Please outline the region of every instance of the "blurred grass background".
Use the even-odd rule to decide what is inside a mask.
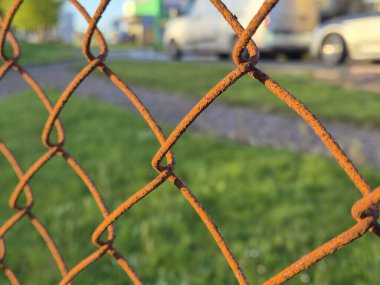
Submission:
[[[363,126],[380,126],[380,98],[379,93],[354,89],[343,88],[321,80],[317,80],[310,74],[306,72],[298,74],[287,74],[283,72],[270,72],[272,78],[280,83],[289,91],[294,94],[312,110],[316,115],[325,120],[349,122]],[[218,82],[226,76],[234,67],[232,63],[226,62],[166,62],[144,61],[122,60],[118,61],[110,61],[109,66],[124,78],[128,83],[163,92],[175,96],[181,96],[199,99]],[[249,107],[258,110],[284,113],[290,115],[295,115],[292,110],[257,81],[245,76],[238,81],[217,100],[228,104]],[[165,74],[165,76],[156,76],[159,74]]]
[[[58,42],[44,42],[34,43],[23,41],[19,41],[19,43],[22,54],[19,61],[20,65],[25,66],[35,65],[77,61],[86,62],[80,46]],[[114,44],[108,45],[108,49],[114,52],[123,52],[136,49],[142,50],[146,49],[146,47],[128,43],[120,43],[118,44]],[[5,52],[10,58],[13,49],[8,41],[6,42],[5,48]],[[99,46],[96,44],[92,45],[93,54],[99,53]]]
[[[177,166],[175,171],[193,191],[215,220],[252,284],[259,284],[313,249],[355,224],[350,214],[351,207],[360,197],[359,193],[334,161],[314,155],[303,155],[261,147],[253,147],[225,141],[216,138],[187,133],[174,148]],[[231,271],[202,223],[174,186],[166,183],[124,215],[116,224],[116,246],[132,264],[146,284],[236,284]],[[156,175],[149,163],[159,146],[145,123],[133,114],[121,108],[74,96],[62,114],[67,137],[66,150],[78,160],[95,182],[111,211]],[[87,189],[62,158],[55,157],[34,178],[31,183],[36,202],[33,211],[51,233],[70,268],[96,249],[90,242],[91,234],[102,218]],[[380,284],[380,277],[376,273],[380,264],[378,237],[369,234],[322,261],[286,284]],[[47,150],[42,147],[40,135],[48,115],[34,93],[25,93],[1,100],[0,125],[1,136],[25,170]],[[43,242],[28,220],[24,219],[5,236],[7,251],[5,261],[18,275],[22,284],[56,284],[59,280],[59,273]],[[73,284],[129,284],[125,275],[113,260],[106,256],[80,274]],[[0,156],[0,189],[0,225],[15,212],[8,208],[8,200],[17,180],[6,160]],[[373,187],[379,185],[380,177],[376,171],[364,168],[364,173]],[[7,284],[4,274],[0,274],[0,284]],[[209,71],[200,69],[200,74],[214,75]],[[149,76],[143,80],[149,84]]]
[[[310,73],[288,74],[281,72],[271,72],[272,77],[284,86],[311,109],[316,115],[325,120],[334,121],[349,122],[360,126],[373,127],[380,127],[380,97],[378,92],[365,91],[352,88],[345,88],[320,80],[316,80]],[[229,72],[234,68],[232,62],[183,62],[116,60],[109,60],[108,64],[129,83],[138,86],[172,95],[199,99]],[[226,93],[217,101],[232,105],[244,106],[267,112],[277,112],[291,115],[295,115],[286,105],[272,94],[258,82],[248,77],[244,77],[226,91]],[[50,64],[48,63],[80,61],[82,67],[85,62],[79,47],[57,43],[40,43],[36,44],[21,42],[22,56],[20,60],[20,65]],[[136,46],[126,44],[122,45],[109,45],[110,51],[121,52],[136,48]],[[11,55],[9,43],[6,47],[7,54]],[[98,47],[94,46],[93,52],[98,53]],[[158,77],[158,73],[167,75]]]
[[[81,55],[80,48],[71,45],[59,43],[50,42],[32,43],[22,41],[18,44],[20,44],[20,48],[22,52],[19,62],[22,65],[29,65],[44,64],[61,62],[72,61],[72,60],[79,59]],[[12,54],[12,49],[9,43],[7,41],[5,48],[5,53],[10,57]]]

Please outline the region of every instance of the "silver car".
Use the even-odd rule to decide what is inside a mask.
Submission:
[[[315,29],[310,50],[312,55],[319,58],[322,62],[328,65],[336,65],[342,63],[347,59],[358,60],[380,60],[380,12],[371,12],[367,13],[350,15],[333,19],[324,23]]]
[[[173,59],[179,59],[184,53],[215,54],[224,58],[230,54],[234,47],[237,37],[225,20],[209,0],[194,0],[190,10],[185,14],[173,19],[169,20],[166,27],[163,39],[164,46]],[[319,22],[319,14],[316,0],[281,0],[272,12],[266,19],[255,34],[253,38],[262,52],[284,52],[296,56],[300,56],[307,51],[310,44],[312,31]],[[224,2],[243,25],[246,27],[254,14],[258,11],[263,4],[265,0],[224,0]]]

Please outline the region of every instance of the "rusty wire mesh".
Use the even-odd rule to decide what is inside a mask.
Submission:
[[[185,131],[204,110],[219,96],[242,77],[247,75],[260,82],[277,97],[283,101],[307,123],[319,137],[364,197],[352,206],[352,216],[357,221],[355,225],[301,258],[267,281],[263,284],[281,284],[310,267],[318,261],[340,249],[370,231],[380,236],[380,227],[377,222],[380,197],[380,188],[373,190],[368,184],[351,161],[318,119],[306,106],[267,75],[256,67],[259,56],[259,52],[252,38],[259,26],[279,0],[266,0],[258,12],[254,15],[247,28],[243,28],[237,19],[225,5],[222,0],[210,0],[230,25],[239,38],[233,51],[233,57],[236,67],[208,92],[179,123],[167,138],[164,135],[149,111],[130,88],[104,63],[107,57],[107,45],[102,34],[97,28],[97,24],[111,0],[101,0],[95,14],[91,17],[77,0],[69,0],[86,20],[89,25],[83,42],[82,51],[88,63],[77,75],[66,88],[55,105],[52,105],[47,96],[39,85],[25,69],[18,64],[21,53],[17,40],[10,29],[12,21],[24,0],[14,0],[12,7],[0,20],[0,54],[3,64],[0,68],[0,79],[13,68],[36,93],[49,114],[42,135],[42,141],[47,150],[27,171],[23,172],[5,144],[0,141],[0,151],[9,162],[19,180],[9,200],[9,206],[17,212],[0,227],[0,267],[5,273],[11,284],[20,284],[12,269],[6,266],[4,235],[23,218],[29,219],[46,243],[63,277],[59,284],[69,284],[83,270],[107,254],[112,255],[134,284],[142,284],[141,280],[126,260],[113,245],[115,238],[114,225],[117,220],[134,205],[143,199],[164,182],[168,180],[178,188],[183,196],[197,213],[214,239],[229,265],[239,284],[249,284],[236,259],[215,224],[197,199],[190,190],[175,173],[175,162],[171,149]],[[152,166],[158,173],[155,178],[110,212],[103,201],[102,196],[85,171],[73,157],[64,150],[65,136],[63,126],[59,117],[66,104],[80,84],[96,69],[105,74],[133,104],[148,124],[161,146],[152,159]],[[53,240],[38,218],[33,213],[33,194],[29,184],[35,174],[55,156],[61,156],[86,185],[104,218],[92,234],[92,241],[96,248],[89,256],[79,262],[71,269],[67,268]],[[91,42],[94,35],[99,44],[100,52],[96,57],[91,50]],[[12,56],[6,55],[4,49],[6,41],[9,41],[13,49]],[[54,127],[57,133],[57,141],[51,140]],[[250,58],[245,60],[242,55],[247,48]],[[24,194],[25,202],[21,205],[19,199]],[[101,239],[106,232],[106,240]],[[166,165],[162,164],[166,157]]]

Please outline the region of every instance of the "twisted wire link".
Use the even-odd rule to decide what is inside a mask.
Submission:
[[[68,0],[81,14],[88,24],[82,47],[83,54],[88,62],[65,89],[54,106],[50,102],[47,96],[37,83],[18,63],[21,53],[19,45],[10,29],[12,21],[23,1],[15,0],[12,6],[3,19],[0,19],[0,54],[3,64],[0,68],[0,80],[11,69],[19,73],[36,93],[49,114],[42,133],[42,142],[48,150],[24,173],[4,143],[0,143],[0,150],[10,163],[19,180],[10,198],[9,206],[17,211],[0,229],[0,266],[12,284],[20,284],[13,272],[5,263],[5,245],[4,236],[22,217],[27,216],[45,241],[62,274],[61,285],[68,284],[83,270],[107,254],[115,258],[118,264],[125,272],[134,284],[143,284],[137,274],[122,255],[112,246],[116,238],[114,225],[121,216],[166,181],[171,182],[193,208],[212,236],[229,265],[239,284],[249,284],[235,257],[213,221],[200,202],[175,172],[175,159],[171,150],[182,135],[198,116],[232,85],[246,75],[260,82],[277,97],[284,102],[312,128],[363,196],[352,208],[352,216],[357,221],[355,225],[301,258],[267,281],[263,284],[282,284],[304,270],[370,231],[380,236],[380,227],[377,221],[379,215],[378,206],[380,199],[380,187],[373,191],[361,174],[316,116],[300,101],[256,66],[260,56],[258,48],[252,38],[260,25],[280,0],[266,0],[245,29],[234,15],[221,0],[209,0],[229,24],[238,37],[232,55],[236,67],[205,94],[203,98],[196,104],[166,138],[145,105],[128,85],[111,69],[105,63],[108,52],[107,44],[97,25],[111,0],[101,0],[93,16],[89,15],[78,0]],[[157,176],[125,200],[113,211],[109,212],[99,191],[86,172],[79,164],[64,148],[65,140],[64,129],[59,118],[67,103],[80,85],[95,70],[102,72],[127,98],[135,107],[152,131],[160,145],[151,162],[152,166],[157,172]],[[55,156],[62,157],[87,187],[102,215],[103,219],[92,234],[92,242],[98,248],[70,269],[66,269],[65,264],[58,250],[46,229],[32,213],[33,197],[29,184],[34,175]],[[100,52],[95,56],[91,49],[91,43],[94,38],[100,46]],[[5,55],[5,40],[10,42],[13,52],[12,56]],[[20,206],[17,202],[23,193],[26,198],[26,206]],[[52,134],[54,127],[58,133],[55,143]],[[250,58],[244,59],[242,55],[246,48]],[[165,158],[166,164],[162,165]]]
[[[36,216],[32,213],[31,209],[33,205],[33,195],[29,185],[25,184],[24,188],[26,204],[25,206],[14,205],[10,207],[14,209],[18,212],[10,217],[0,228],[0,267],[2,267],[11,284],[19,284],[19,282],[12,270],[5,265],[4,261],[6,250],[4,239],[5,234],[17,223],[25,216],[29,218],[32,224],[38,232],[45,242],[56,263],[58,268],[63,276],[67,274],[67,270],[62,258],[52,238],[47,230]],[[16,160],[4,143],[0,142],[0,151],[8,161],[19,179],[23,178],[24,174]]]

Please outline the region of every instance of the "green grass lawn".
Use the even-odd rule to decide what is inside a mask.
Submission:
[[[70,45],[62,43],[49,42],[35,43],[29,43],[21,40],[20,44],[22,55],[20,58],[19,63],[22,65],[26,65],[47,64],[52,63],[69,61],[78,60],[85,62],[85,59],[79,46]],[[126,43],[122,43],[120,44],[113,44],[108,46],[109,51],[113,51],[117,52],[130,50],[137,49],[143,49],[147,47],[134,45]],[[6,46],[6,53],[11,56],[11,49],[9,43]],[[95,44],[92,49],[95,54],[99,52],[99,48],[97,44]]]
[[[289,75],[276,73],[272,77],[279,82],[308,106],[312,111],[325,120],[336,120],[368,125],[380,125],[380,93],[340,88],[326,82],[315,80],[309,75]],[[232,64],[226,63],[170,62],[161,62],[119,61],[110,63],[110,66],[128,82],[148,88],[180,96],[186,96],[194,98],[199,98],[232,70]],[[245,76],[233,86],[223,95],[218,100],[222,102],[250,107],[267,111],[273,111],[291,113],[290,109],[281,101],[267,90],[259,82]]]
[[[116,52],[132,50],[142,50],[151,49],[152,47],[148,45],[144,45],[135,43],[125,42],[120,42],[122,43],[110,44],[108,46],[110,51],[116,51]]]
[[[174,148],[177,164],[176,172],[190,187],[208,210],[236,255],[251,284],[259,284],[303,255],[354,224],[349,209],[361,196],[334,161],[312,155],[302,155],[260,147],[253,147],[187,133]],[[116,226],[117,237],[115,245],[130,261],[146,284],[235,284],[232,273],[204,226],[176,188],[165,183],[120,219]],[[67,136],[66,149],[79,161],[96,183],[111,210],[154,177],[155,173],[150,166],[150,161],[159,146],[144,122],[122,108],[74,97],[62,114]],[[31,184],[35,197],[34,212],[49,229],[69,266],[73,266],[96,248],[90,242],[90,235],[102,219],[86,188],[60,157],[56,157],[36,175]],[[376,236],[369,234],[319,263],[287,284],[354,284],[359,285],[380,284],[380,276],[376,273],[380,265],[380,243]],[[46,151],[41,145],[40,136],[47,115],[34,93],[28,92],[21,95],[0,100],[0,139],[6,142],[24,170]],[[57,284],[59,274],[45,246],[28,221],[24,220],[13,228],[5,237],[7,252],[5,262],[14,269],[22,284]],[[79,275],[74,284],[86,285],[95,284],[128,284],[126,277],[111,258],[105,257]],[[15,212],[8,207],[8,199],[17,180],[4,158],[0,156],[0,225]],[[379,185],[380,177],[375,171],[365,170],[365,175],[373,186]],[[1,273],[0,284],[8,284]]]
[[[21,42],[20,47],[21,47],[22,55],[19,61],[20,65],[28,65],[43,64],[59,62],[70,61],[78,59],[82,56],[80,48],[70,45],[59,43],[33,43]],[[6,51],[9,56],[11,53],[10,45],[6,45]]]

